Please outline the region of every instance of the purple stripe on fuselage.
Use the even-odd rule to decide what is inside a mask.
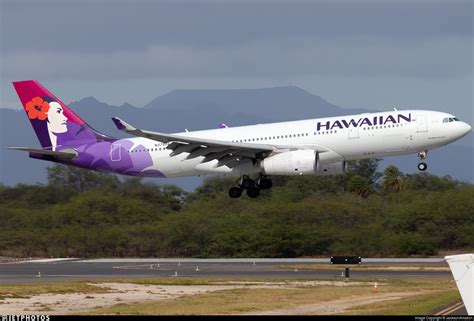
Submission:
[[[150,177],[166,177],[161,171],[153,169],[146,169],[153,165],[152,157],[149,151],[142,145],[136,145],[133,150],[140,150],[140,152],[129,152],[133,145],[132,141],[125,139],[111,141],[104,141],[73,146],[69,143],[68,146],[58,146],[57,151],[67,148],[75,148],[78,152],[78,156],[76,160],[72,161],[59,161],[49,156],[30,153],[30,157],[45,160],[51,160],[84,168],[105,172],[111,172],[124,175]]]

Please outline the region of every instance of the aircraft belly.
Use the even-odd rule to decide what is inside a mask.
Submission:
[[[193,159],[186,160],[187,152],[182,154],[170,157],[169,155],[158,157],[154,159],[154,166],[159,170],[167,177],[175,177],[190,176],[199,175],[199,173],[194,170],[195,165],[201,161],[203,157],[200,157]]]

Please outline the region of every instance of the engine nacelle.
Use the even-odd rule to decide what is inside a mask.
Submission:
[[[337,175],[345,173],[347,170],[347,163],[344,161],[340,161],[333,163],[323,164],[320,162],[318,162],[318,167],[316,175],[320,176],[333,175]]]
[[[272,175],[314,175],[317,167],[317,154],[314,150],[309,149],[305,150],[299,150],[280,153],[266,158],[261,162],[261,166],[265,174]]]
[[[347,169],[346,163],[338,154],[330,152],[323,153],[319,153],[311,149],[304,150],[301,150],[285,152],[268,157],[261,161],[260,165],[264,173],[268,175],[284,175],[288,176],[301,175],[335,175],[344,173]]]
[[[333,175],[338,175],[347,172],[347,164],[340,155],[332,151],[321,153],[317,153],[317,162],[316,175],[320,176]]]

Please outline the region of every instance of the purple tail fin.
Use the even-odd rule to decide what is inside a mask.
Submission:
[[[91,143],[101,141],[109,141],[114,140],[114,138],[100,133],[95,130],[76,114],[66,105],[44,87],[37,80],[27,80],[25,81],[13,82],[14,87],[33,127],[42,147],[45,149],[55,150],[70,147],[76,147],[83,144]]]

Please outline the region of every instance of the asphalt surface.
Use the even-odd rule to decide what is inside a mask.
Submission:
[[[228,278],[233,277],[254,278],[343,278],[344,269],[351,265],[341,265],[336,269],[328,269],[308,270],[304,269],[304,265],[326,264],[330,263],[329,258],[325,259],[100,259],[90,260],[70,259],[66,260],[56,259],[37,260],[17,262],[0,263],[0,284],[13,284],[75,280],[84,280],[124,278],[173,277],[219,277]],[[350,279],[366,279],[438,277],[452,277],[451,271],[431,271],[427,270],[411,271],[398,271],[394,270],[376,271],[350,270]],[[433,266],[447,265],[443,259],[434,258],[424,259],[406,259],[383,258],[379,259],[362,259],[363,264],[386,266],[395,266],[402,264]],[[468,315],[463,305],[454,310],[449,310],[448,315]],[[293,265],[301,266],[299,270],[294,270]]]
[[[462,305],[462,306],[450,313],[450,315],[456,315],[463,316],[467,316],[467,311],[464,305]]]
[[[0,284],[6,284],[59,281],[70,280],[85,280],[117,278],[164,277],[186,276],[191,277],[247,277],[270,278],[324,278],[341,277],[346,265],[342,265],[337,270],[331,269],[306,270],[302,269],[296,271],[290,266],[296,264],[300,266],[327,263],[329,259],[232,259],[228,260],[222,259],[217,260],[185,259],[102,259],[98,260],[76,260],[43,262],[45,261],[36,261],[0,264]],[[356,279],[361,278],[370,279],[418,277],[453,277],[449,271],[376,271],[350,270],[350,277]],[[400,259],[396,262],[386,259],[378,259],[378,262],[370,262],[371,265],[387,265],[423,263]],[[441,261],[424,262],[423,266],[434,264],[438,266]]]

